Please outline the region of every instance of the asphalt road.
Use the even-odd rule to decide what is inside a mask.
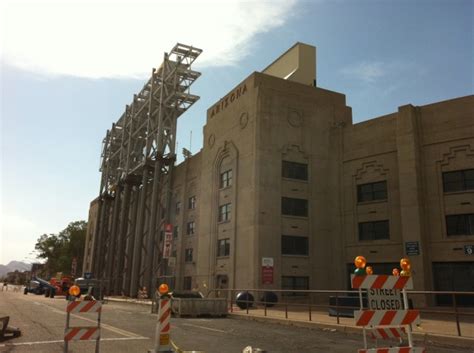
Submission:
[[[172,339],[182,350],[194,350],[212,353],[242,352],[245,346],[259,347],[269,353],[331,352],[338,353],[357,352],[357,348],[362,348],[362,336],[357,334],[347,334],[319,329],[310,329],[231,318],[215,319],[208,318],[180,319],[172,319]],[[51,299],[30,294],[25,296],[20,292],[0,292],[0,316],[11,315],[10,325],[19,327],[22,331],[22,337],[0,342],[0,352],[25,352],[45,353],[64,352],[63,338],[66,316],[65,310],[66,302],[64,298]],[[102,316],[102,339],[100,344],[101,352],[127,353],[146,352],[153,346],[156,322],[156,315],[149,314],[149,306],[110,302],[104,306]],[[472,349],[463,349],[431,345],[427,347],[429,353],[473,353]],[[95,342],[72,342],[69,347],[69,352],[94,352]],[[82,314],[72,318],[72,324],[92,327],[96,314]]]

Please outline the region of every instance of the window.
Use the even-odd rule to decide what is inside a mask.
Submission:
[[[226,221],[230,220],[231,207],[231,203],[229,203],[219,207],[219,222]]]
[[[359,241],[370,241],[375,240],[390,239],[389,232],[389,220],[385,220],[381,221],[367,222],[359,223]]]
[[[174,226],[173,232],[174,238],[177,238],[179,235],[179,226]]]
[[[387,200],[387,185],[386,181],[382,181],[378,182],[370,183],[359,185],[357,187],[358,202],[362,202],[378,200]]]
[[[192,277],[190,276],[185,276],[183,279],[183,290],[191,290],[192,288]]]
[[[187,235],[193,235],[195,231],[195,222],[193,221],[187,223]]]
[[[187,248],[189,249],[185,249],[185,262],[192,262],[193,260],[193,249],[191,248]]]
[[[284,255],[308,255],[308,238],[300,236],[292,236],[282,235],[281,243],[282,253]]]
[[[309,288],[309,277],[303,276],[282,276],[282,289],[285,290],[308,290]],[[305,296],[306,294],[307,293],[288,292],[284,292],[283,291],[282,296]]]
[[[176,215],[179,215],[181,208],[181,202],[178,201],[177,203],[176,201],[176,205],[175,210]]]
[[[459,215],[452,215],[446,216],[446,220],[447,234],[448,236],[467,235],[474,235],[474,214],[461,214]]]
[[[232,185],[232,171],[231,169],[221,173],[220,178],[220,188],[224,188],[228,187]]]
[[[197,197],[193,196],[188,199],[188,209],[195,209],[196,207],[196,198]]]
[[[228,239],[220,239],[222,240],[218,240],[218,243],[217,256],[229,256],[230,254],[230,240]]]
[[[302,180],[308,181],[308,168],[307,164],[286,161],[282,161],[282,178],[286,178]]]
[[[444,192],[452,192],[461,191],[474,190],[474,169],[466,169],[468,170],[463,170],[448,172],[444,172],[442,176],[443,176],[443,186]]]
[[[285,215],[296,216],[307,217],[308,215],[308,201],[309,200],[292,198],[282,197],[281,205],[282,209],[282,214]]]

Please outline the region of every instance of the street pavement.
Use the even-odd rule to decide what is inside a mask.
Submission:
[[[232,318],[173,318],[171,338],[180,349],[202,351],[209,353],[241,352],[247,346],[264,349],[268,353],[330,352],[339,353],[357,352],[357,348],[362,348],[363,340],[360,334],[337,332],[329,329],[297,327]],[[19,327],[22,331],[22,337],[0,342],[0,352],[20,352],[51,353],[64,351],[63,336],[66,318],[66,301],[62,296],[52,299],[30,294],[9,291],[0,293],[0,317],[7,315],[11,317],[10,325]],[[101,352],[127,353],[146,352],[153,347],[156,323],[156,315],[151,314],[149,305],[110,302],[104,305],[102,315],[102,339],[100,344]],[[428,353],[472,353],[473,349],[445,346],[427,342]],[[95,342],[72,342],[69,346],[69,352],[79,353],[94,352]],[[93,326],[96,314],[73,315],[72,325]]]

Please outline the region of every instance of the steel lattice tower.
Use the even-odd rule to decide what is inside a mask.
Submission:
[[[201,74],[191,69],[192,64],[203,50],[177,43],[169,53],[165,53],[163,62],[158,69],[153,69],[151,77],[138,94],[134,95],[133,102],[125,107],[125,112],[106,134],[103,140],[100,171],[101,175],[97,222],[94,232],[94,247],[92,261],[92,270],[97,278],[104,279],[107,293],[136,295],[139,284],[154,288],[159,268],[163,269],[159,234],[165,223],[170,222],[171,184],[173,167],[176,159],[176,141],[177,119],[200,98],[190,93],[190,87]]]

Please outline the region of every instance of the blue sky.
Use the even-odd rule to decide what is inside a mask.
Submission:
[[[99,157],[102,138],[147,79],[152,67],[161,64],[163,54],[177,42],[193,45],[205,50],[193,67],[203,74],[193,86],[193,93],[202,97],[178,122],[178,147],[189,147],[189,137],[192,130],[192,150],[195,154],[202,146],[202,132],[206,109],[252,72],[261,70],[297,41],[317,46],[317,86],[346,94],[348,105],[352,107],[354,123],[397,111],[398,106],[406,104],[422,105],[473,93],[473,1],[452,0],[410,1],[343,0],[230,2],[214,1],[203,2],[138,0],[133,2],[108,0],[60,1],[1,0],[1,22],[1,160],[1,212],[0,263],[28,258],[37,238],[44,233],[57,233],[73,220],[87,219],[89,202],[99,194]],[[183,20],[172,16],[182,12]]]

